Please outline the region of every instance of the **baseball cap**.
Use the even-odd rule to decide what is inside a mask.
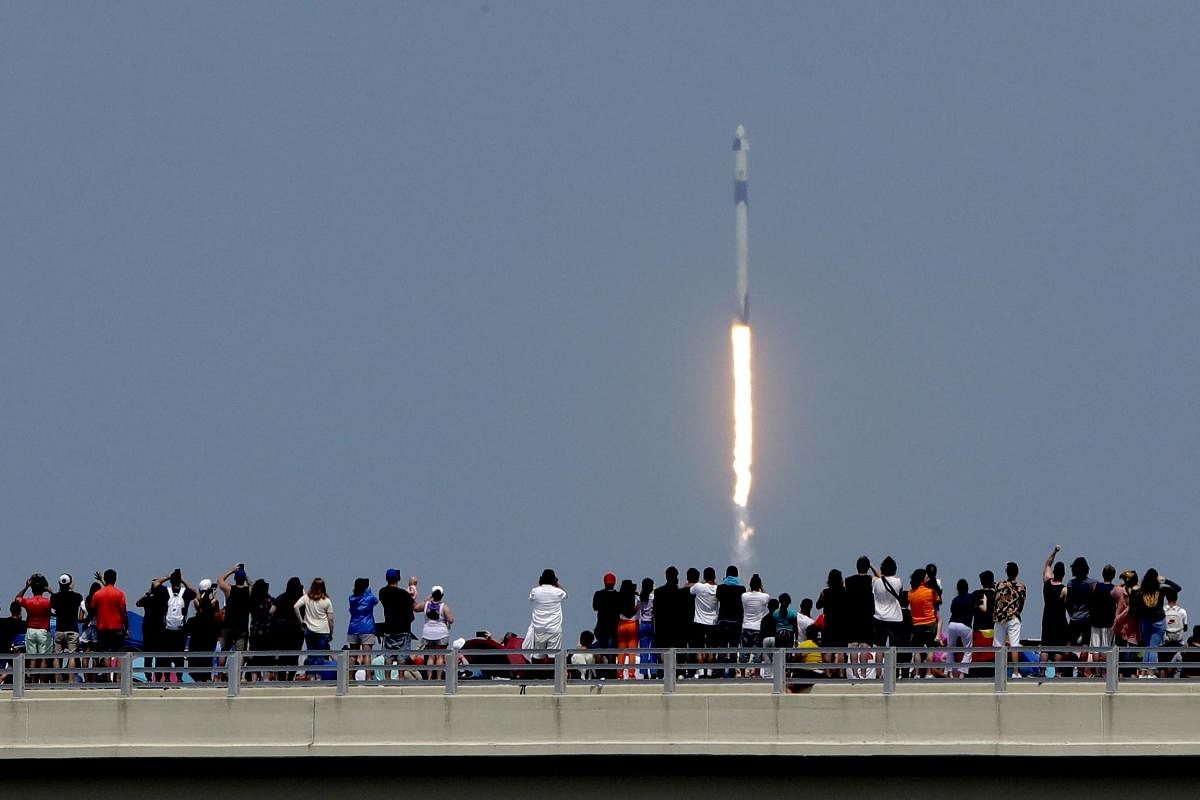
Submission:
[[[69,586],[72,582],[72,577],[69,573],[64,573],[59,576],[58,581],[60,586]]]
[[[400,571],[395,568],[389,568],[386,572],[386,580],[389,582],[398,581],[401,575]]]
[[[205,592],[211,589],[212,585],[211,579],[206,578],[199,581],[199,589],[201,592]]]
[[[616,583],[616,575],[610,572],[604,575],[603,581],[605,585],[612,585]]]
[[[239,569],[235,571],[234,576],[235,582],[239,584],[239,585],[245,583],[247,579],[247,572],[243,569]]]
[[[442,586],[436,585],[431,588],[431,593],[444,594],[444,590]]]

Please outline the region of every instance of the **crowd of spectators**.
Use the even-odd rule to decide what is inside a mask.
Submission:
[[[1142,575],[1105,564],[1096,580],[1082,555],[1065,565],[1056,546],[1043,564],[1040,641],[1022,638],[1027,590],[1016,563],[1006,563],[1000,581],[989,569],[980,573],[975,588],[960,578],[948,598],[934,563],[913,570],[905,583],[894,558],[859,558],[850,576],[832,568],[823,587],[796,604],[788,591],[773,596],[756,573],[744,585],[737,567],[730,565],[719,582],[715,568],[667,568],[661,585],[646,577],[639,582],[606,573],[591,601],[596,623],[573,643],[563,642],[564,609],[569,597],[554,571],[546,568],[530,591],[531,617],[525,636],[506,636],[510,644],[535,652],[570,648],[574,674],[630,680],[662,674],[650,649],[678,648],[683,675],[699,678],[765,673],[759,648],[790,650],[789,662],[821,666],[807,673],[861,680],[875,676],[880,648],[905,647],[904,675],[914,678],[991,674],[997,652],[1009,652],[1011,676],[1098,675],[1102,647],[1140,648],[1140,663],[1128,671],[1140,677],[1200,677],[1200,625],[1189,634],[1187,612],[1179,603],[1180,585],[1149,568]],[[326,661],[337,631],[335,605],[322,578],[290,578],[277,596],[264,578],[252,579],[241,563],[216,578],[190,583],[179,569],[153,580],[134,604],[143,614],[140,648],[147,653],[144,669],[161,681],[206,680],[232,651],[245,655],[250,679],[294,680]],[[86,597],[77,592],[71,574],[60,574],[55,593],[41,573],[29,577],[0,622],[0,653],[26,652],[29,667],[59,668],[104,660],[93,655],[129,649],[129,603],[112,569],[95,576]],[[421,668],[409,674],[431,676],[445,669],[446,650],[495,643],[484,631],[470,641],[451,638],[455,616],[440,585],[423,594],[415,576],[401,586],[401,571],[388,568],[377,594],[366,577],[357,579],[348,598],[345,644],[359,673],[381,663]],[[42,680],[72,680],[67,675],[42,673]],[[295,655],[305,648],[311,655],[301,664]]]

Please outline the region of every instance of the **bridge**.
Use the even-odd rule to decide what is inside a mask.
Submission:
[[[390,674],[356,682],[345,651],[333,655],[337,680],[264,686],[241,683],[244,666],[236,653],[226,659],[226,680],[216,685],[140,684],[133,679],[140,664],[131,655],[93,669],[110,673],[93,686],[28,684],[0,701],[0,759],[86,758],[306,757],[714,755],[733,756],[889,756],[936,753],[966,756],[1025,756],[1200,755],[1200,683],[1189,680],[1110,680],[1100,662],[1090,678],[1010,679],[1004,669],[985,680],[897,680],[897,653],[884,651],[870,678],[817,677],[800,694],[777,690],[780,683],[794,684],[796,673],[727,681],[658,678],[641,681],[604,681],[571,675],[564,653],[537,672],[469,681],[450,669],[434,681]],[[765,654],[765,666],[785,663],[780,652]],[[22,667],[11,670],[27,681],[39,672]],[[1110,658],[1112,666],[1126,665],[1119,654]],[[824,665],[833,668],[832,653],[826,652]],[[680,654],[660,653],[672,663]]]

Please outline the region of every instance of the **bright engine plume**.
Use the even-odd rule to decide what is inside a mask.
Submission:
[[[735,507],[736,523],[735,545],[739,559],[744,561],[750,559],[749,541],[754,532],[749,523],[748,505],[751,488],[751,471],[753,451],[753,417],[751,371],[751,332],[749,320],[748,261],[748,157],[749,143],[744,127],[740,125],[736,128],[734,144],[734,172],[736,291],[736,318],[731,330],[734,395],[733,401],[734,433],[733,457],[734,485],[733,502]]]
[[[753,529],[748,525],[747,512],[752,479],[751,471],[753,452],[753,420],[751,358],[751,328],[746,324],[736,321],[731,329],[734,395],[733,402],[734,433],[733,456],[734,485],[733,500],[737,510],[737,533],[743,541],[753,534]]]

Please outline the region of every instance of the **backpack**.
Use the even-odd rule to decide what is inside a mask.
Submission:
[[[1186,632],[1182,614],[1178,606],[1170,606],[1165,615],[1165,626],[1164,641],[1171,643],[1182,643]]]
[[[168,597],[165,618],[165,625],[168,630],[178,630],[182,628],[185,622],[186,612],[186,604],[184,596],[186,588],[180,585],[178,595],[168,587]]]

